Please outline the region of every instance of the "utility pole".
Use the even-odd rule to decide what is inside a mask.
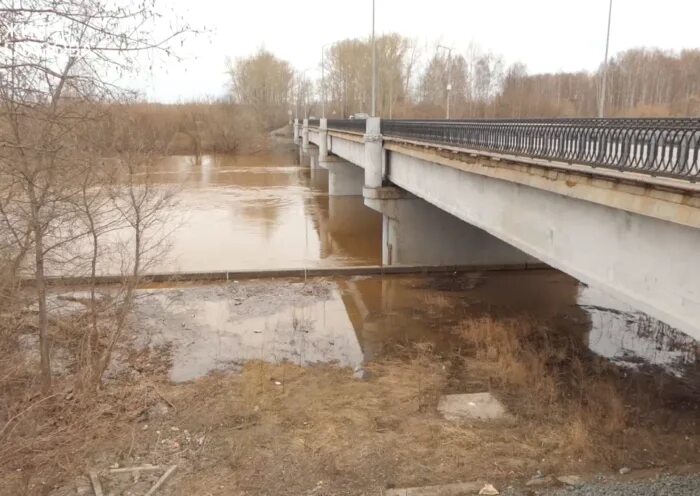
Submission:
[[[608,55],[610,34],[612,5],[612,0],[609,0],[609,10],[606,41],[605,54],[603,69],[602,82],[601,95],[599,103],[598,117],[603,119],[605,112],[606,89],[607,81]]]
[[[371,37],[372,49],[372,84],[371,107],[371,116],[376,118],[376,90],[377,78],[376,55],[375,25],[375,0],[372,0],[372,33]]]
[[[449,120],[450,118],[450,99],[452,88],[451,81],[450,83],[451,75],[451,54],[452,48],[447,47],[442,45],[438,45],[438,47],[448,51],[447,62],[447,74],[446,95],[446,119]]]

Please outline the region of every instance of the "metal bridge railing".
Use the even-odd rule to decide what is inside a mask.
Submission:
[[[350,119],[346,120],[336,119],[328,119],[327,123],[328,129],[350,132],[354,133],[365,134],[366,126],[366,119]]]
[[[685,179],[694,182],[700,178],[700,119],[569,119],[477,120],[431,121],[385,120],[381,122],[382,134],[386,136],[506,154],[510,154],[571,163]],[[344,126],[357,125],[355,121],[342,121]]]
[[[308,119],[308,123],[309,127],[319,127],[320,125],[320,119]]]

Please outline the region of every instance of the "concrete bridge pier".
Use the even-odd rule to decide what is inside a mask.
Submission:
[[[539,264],[538,260],[517,249],[486,232],[397,187],[390,186],[375,189],[369,199],[365,188],[365,205],[383,214],[382,229],[382,264],[387,265],[468,265],[490,267],[523,267],[529,264]]]
[[[325,193],[328,191],[328,171],[318,166],[318,162],[314,160],[310,167],[310,185],[312,190]]]
[[[308,118],[303,119],[302,136],[302,150],[304,153],[308,153],[309,149],[309,125]]]
[[[299,145],[300,141],[300,127],[299,120],[295,118],[293,125],[293,141],[295,145]]]
[[[321,165],[328,170],[328,191],[330,196],[359,196],[363,194],[364,173],[361,168],[336,156],[331,155],[327,155],[325,160]]]
[[[366,120],[366,131],[363,138],[364,144],[364,167],[365,171],[364,184],[365,188],[370,189],[382,188],[384,178],[384,152],[381,131],[380,118],[376,117],[371,117]]]
[[[306,153],[302,152],[302,156],[308,160],[308,165],[310,169],[320,169],[318,151],[315,147],[309,146]],[[306,165],[306,161],[303,161],[304,165]]]
[[[319,140],[318,144],[319,152],[319,162],[323,162],[327,160],[328,156],[328,136],[327,119],[321,117],[319,127]]]

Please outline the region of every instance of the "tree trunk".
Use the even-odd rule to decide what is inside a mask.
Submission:
[[[43,246],[43,233],[39,225],[38,214],[36,206],[33,206],[35,239],[35,278],[37,294],[39,316],[38,317],[40,358],[40,367],[43,393],[47,394],[51,391],[52,382],[50,360],[50,353],[48,329],[47,294],[46,287]]]

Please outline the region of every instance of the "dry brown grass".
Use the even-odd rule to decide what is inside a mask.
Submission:
[[[676,419],[692,437],[692,446],[682,446],[686,458],[697,442],[698,422],[692,410],[697,410],[699,399],[695,393],[685,390],[681,381],[660,387],[657,377],[669,377],[658,373],[625,371],[592,354],[584,344],[581,336],[558,332],[529,321],[509,319],[496,320],[486,317],[463,322],[457,333],[472,347],[472,356],[461,357],[469,374],[504,398],[523,426],[548,426],[559,455],[596,464],[603,463],[613,466],[649,459],[647,451],[653,447],[657,450],[667,437],[666,418],[681,395],[690,411]],[[674,455],[657,451],[660,459]]]
[[[619,376],[586,355],[580,348],[580,337],[558,336],[528,321],[466,320],[458,331],[467,351],[455,355],[438,354],[431,345],[415,344],[367,367],[368,378],[358,380],[351,370],[324,366],[303,368],[288,364],[247,363],[241,374],[223,373],[178,386],[164,380],[163,356],[132,355],[129,368],[140,373],[112,384],[103,392],[75,399],[65,392],[32,408],[3,440],[0,456],[0,494],[42,494],[47,484],[70,488],[75,478],[91,468],[104,469],[115,463],[126,465],[142,463],[178,464],[179,468],[167,489],[171,495],[304,494],[373,494],[385,487],[423,485],[466,480],[509,481],[528,478],[537,470],[555,474],[577,473],[656,463],[685,463],[696,461],[700,437],[691,415],[675,419],[672,429],[660,419],[671,410],[649,400],[649,383]],[[507,404],[513,417],[500,421],[457,424],[444,421],[435,411],[439,397],[448,390],[464,392],[491,390]],[[173,405],[163,416],[153,414],[154,407],[167,401]],[[645,408],[655,413],[644,420],[639,413]],[[30,393],[18,411],[35,401]],[[121,489],[131,487],[127,479]]]

